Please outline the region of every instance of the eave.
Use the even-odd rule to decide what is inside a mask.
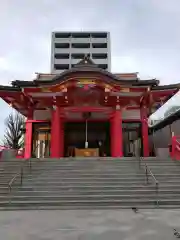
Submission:
[[[6,86],[0,85],[0,89],[1,93],[3,91],[18,92],[21,92],[21,89],[17,87],[13,86]]]
[[[158,91],[162,90],[177,89],[179,89],[180,85],[180,84],[171,84],[167,85],[164,85],[152,86],[151,90],[152,88],[152,91],[157,91],[160,90]]]
[[[159,81],[155,79],[147,80],[139,80],[138,78],[133,80],[121,79],[115,75],[105,70],[98,68],[88,67],[78,68],[73,68],[69,70],[65,71],[58,75],[57,75],[50,80],[38,80],[38,78],[32,81],[25,81],[17,80],[12,82],[12,85],[18,87],[32,87],[45,86],[54,85],[65,82],[66,81],[70,78],[72,74],[76,74],[83,77],[89,77],[93,76],[95,77],[97,75],[103,79],[104,77],[104,81],[108,83],[107,84],[111,83],[117,85],[139,86],[155,86],[159,84]]]

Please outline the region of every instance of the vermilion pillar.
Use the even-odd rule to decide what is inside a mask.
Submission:
[[[31,158],[32,148],[32,121],[30,120],[26,120],[25,127],[26,131],[25,132],[25,147],[24,158]]]
[[[32,152],[32,139],[33,135],[32,134],[33,128],[32,124],[34,123],[32,123],[33,117],[33,109],[30,109],[29,112],[28,117],[25,124],[25,141],[24,154],[24,158],[31,158]]]
[[[52,110],[51,127],[51,156],[52,158],[56,158],[63,157],[64,143],[64,135],[63,124],[62,119],[60,115],[60,107],[58,106],[57,105],[53,111]]]
[[[148,123],[147,108],[144,106],[142,106],[140,110],[141,116],[142,131],[142,135],[143,149],[143,155],[144,157],[148,157],[149,155],[149,142],[148,127]]]
[[[114,157],[122,157],[123,155],[123,143],[122,126],[122,122],[121,111],[120,109],[116,109],[113,114],[111,121],[111,156]]]

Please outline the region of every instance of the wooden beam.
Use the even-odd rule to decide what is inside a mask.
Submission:
[[[73,112],[108,112],[112,111],[112,108],[108,107],[110,108],[106,107],[102,107],[86,106],[82,106],[78,107],[67,107],[62,110],[66,112],[68,111]]]

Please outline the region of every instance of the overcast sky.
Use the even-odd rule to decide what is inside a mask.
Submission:
[[[81,0],[0,0],[0,28],[1,32],[0,43],[0,84],[7,85],[14,79],[30,80],[33,76],[35,72],[50,72],[50,50],[51,32],[57,30],[61,31],[82,30],[103,30],[111,32],[112,66],[112,72],[139,72],[142,77],[146,78],[155,77],[160,80],[162,84],[176,83],[180,81],[180,0],[91,0],[89,1]],[[2,136],[4,119],[8,114],[10,110],[1,100],[0,105],[1,109],[0,122],[1,127],[0,136]]]

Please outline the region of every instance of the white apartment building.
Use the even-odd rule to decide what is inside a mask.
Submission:
[[[110,32],[85,32],[52,32],[51,53],[51,72],[56,74],[71,68],[81,60],[83,59],[85,55],[88,55],[94,62],[99,67],[106,70],[111,71],[111,62],[110,39]]]

